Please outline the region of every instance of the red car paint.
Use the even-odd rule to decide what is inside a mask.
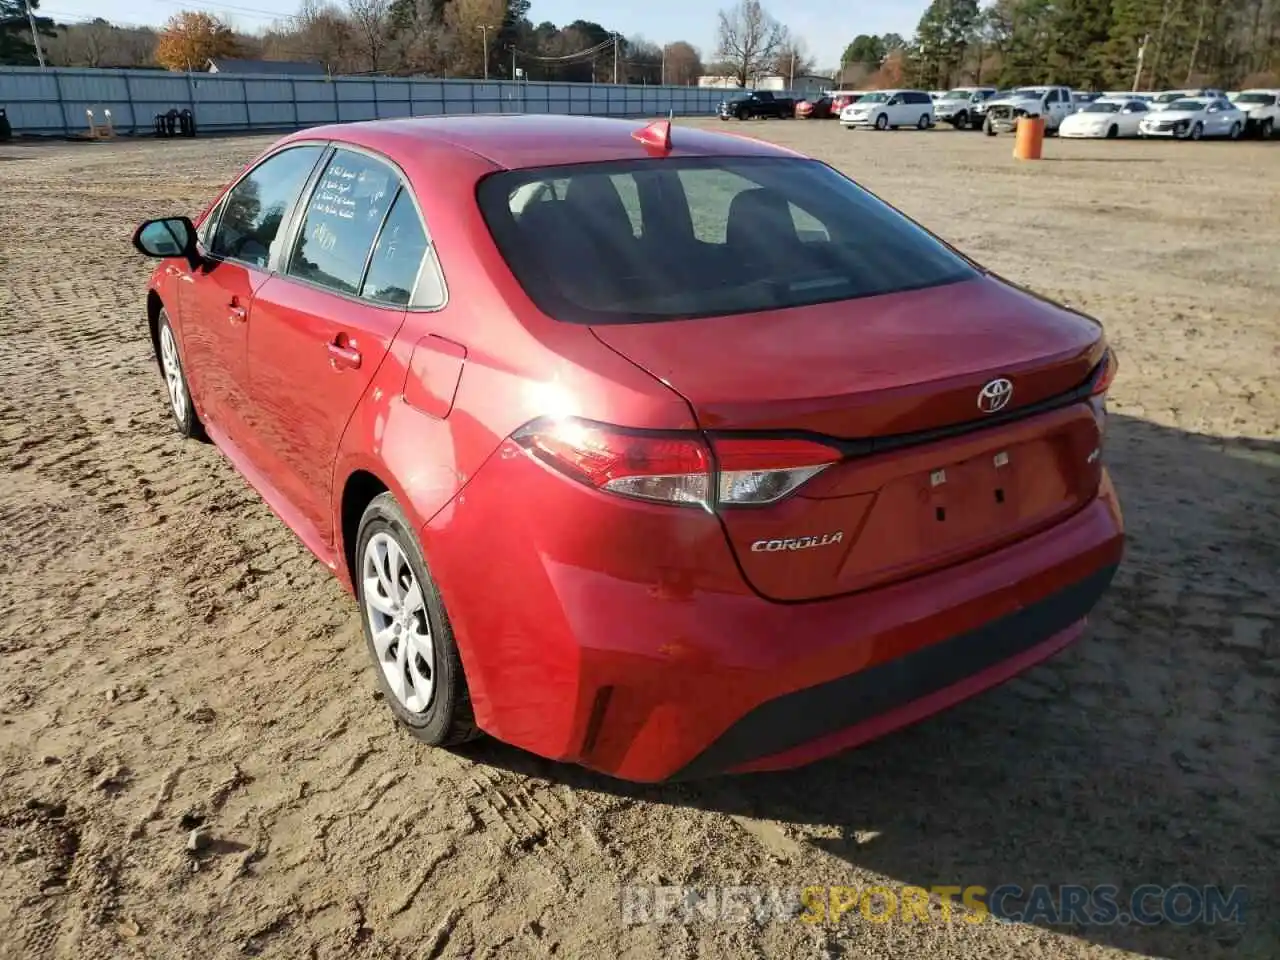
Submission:
[[[150,281],[152,311],[164,303],[180,344],[193,401],[211,437],[299,537],[350,589],[352,534],[369,478],[393,493],[412,521],[452,622],[479,726],[494,736],[534,752],[639,781],[796,765],[879,735],[996,684],[1072,641],[1122,557],[1121,511],[1101,459],[1105,390],[1116,369],[1098,324],[982,273],[959,284],[751,315],[637,324],[584,325],[557,320],[538,309],[512,273],[477,205],[477,184],[495,171],[559,164],[689,157],[795,157],[764,142],[676,127],[661,145],[627,122],[555,117],[465,118],[345,124],[298,132],[280,143],[348,143],[393,160],[416,194],[450,297],[433,312],[371,306],[252,268],[192,270],[184,260],[163,260]],[[796,457],[833,464],[771,506],[706,510],[620,497],[550,466],[536,425],[558,417],[585,418],[624,445],[634,430],[656,431],[710,470]],[[984,419],[975,398],[993,377],[1009,377],[1017,396],[1000,416]],[[816,436],[847,438],[857,450],[836,453]]]

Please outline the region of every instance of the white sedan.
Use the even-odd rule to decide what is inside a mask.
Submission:
[[[1247,115],[1223,96],[1185,98],[1173,101],[1162,110],[1152,113],[1143,119],[1139,127],[1139,135],[1143,137],[1167,137],[1181,139],[1199,140],[1203,137],[1228,137],[1233,140],[1238,139],[1245,128]]]
[[[1140,123],[1150,112],[1147,104],[1140,99],[1129,97],[1105,97],[1094,101],[1064,119],[1059,127],[1059,136],[1069,138],[1102,138],[1133,137],[1138,136]]]

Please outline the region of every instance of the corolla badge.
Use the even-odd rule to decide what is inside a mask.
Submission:
[[[752,552],[770,552],[804,550],[840,543],[843,538],[843,531],[836,531],[832,533],[794,538],[766,540],[759,540],[752,543],[751,548]]]
[[[1005,378],[997,378],[985,384],[978,393],[977,402],[978,409],[982,412],[989,414],[997,412],[1006,407],[1012,397],[1013,387],[1011,381]]]

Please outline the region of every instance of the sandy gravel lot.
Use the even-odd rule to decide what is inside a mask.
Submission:
[[[427,750],[399,735],[375,695],[354,605],[212,447],[180,442],[171,430],[142,315],[146,265],[127,245],[140,217],[195,210],[270,138],[98,145],[0,145],[0,856],[0,956],[6,958],[671,957],[1277,957],[1280,949],[1280,410],[1280,144],[1047,142],[1045,162],[1015,166],[1009,140],[948,132],[850,133],[824,122],[763,122],[730,126],[820,155],[1009,278],[1088,310],[1104,320],[1122,359],[1107,450],[1132,535],[1127,561],[1083,642],[1022,678],[921,726],[800,772],[664,787],[632,787],[483,742],[460,754]],[[623,925],[619,883],[694,884],[1143,884],[1246,885],[1251,892],[1244,928],[873,923],[852,912],[834,927],[799,923]],[[210,827],[213,846],[193,856],[186,843],[194,824]]]

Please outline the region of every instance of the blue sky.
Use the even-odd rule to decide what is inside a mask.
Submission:
[[[655,43],[686,40],[701,48],[705,59],[714,53],[716,17],[722,4],[714,0],[694,4],[685,0],[649,0],[645,2],[587,2],[583,0],[533,0],[530,17],[536,23],[547,19],[561,26],[580,18],[594,20],[629,37],[639,35]],[[892,31],[910,36],[928,0],[863,0],[847,6],[820,0],[763,0],[766,9],[801,38],[822,67],[837,66],[840,53],[856,33],[879,34]],[[285,17],[297,10],[298,0],[182,0],[41,0],[41,13],[66,21],[100,16],[121,23],[158,25],[180,9],[206,9],[219,13],[247,32],[268,26],[273,19]],[[850,25],[832,30],[833,23]]]

